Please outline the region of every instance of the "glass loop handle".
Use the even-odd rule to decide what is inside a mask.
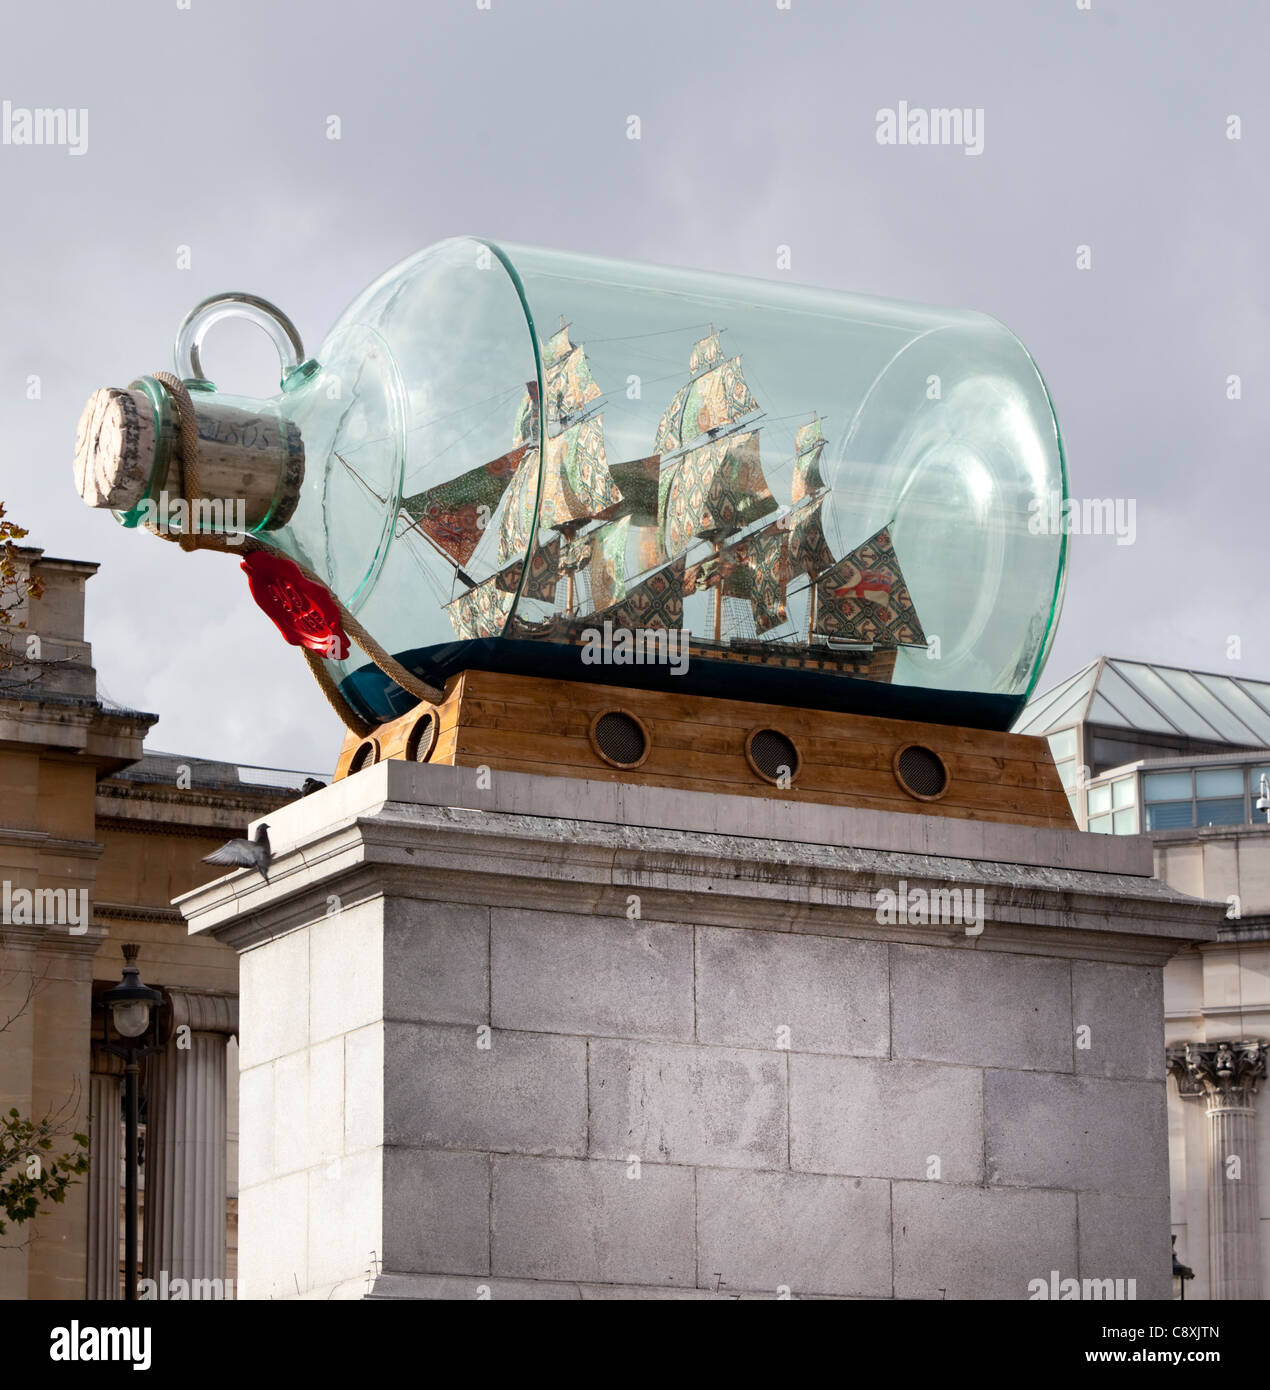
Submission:
[[[186,382],[208,382],[202,367],[201,351],[204,338],[213,325],[226,318],[241,318],[256,324],[268,334],[278,352],[284,381],[304,358],[304,350],[298,330],[285,313],[268,301],[252,294],[231,292],[214,295],[201,302],[188,313],[178,331],[175,348],[177,374]]]

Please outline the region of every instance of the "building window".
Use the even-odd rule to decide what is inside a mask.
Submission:
[[[1180,772],[1150,773],[1143,777],[1146,820],[1146,830],[1151,831],[1190,827],[1194,825],[1194,813],[1192,773],[1188,770]]]
[[[1138,834],[1138,815],[1136,805],[1136,775],[1131,775],[1089,786],[1087,793],[1087,828],[1092,833]]]
[[[1261,795],[1261,779],[1264,774],[1270,780],[1270,766],[1262,766],[1249,769],[1250,811],[1250,817],[1253,823],[1266,823],[1266,813],[1256,811],[1256,802]]]

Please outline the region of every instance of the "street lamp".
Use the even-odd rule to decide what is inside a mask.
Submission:
[[[99,1003],[103,1011],[103,1049],[124,1060],[124,1094],[126,1125],[125,1201],[125,1301],[135,1301],[137,1296],[138,1079],[140,1059],[163,1050],[157,1043],[157,1007],[162,1001],[162,992],[143,985],[136,962],[141,947],[132,943],[121,946],[125,962],[121,982],[100,996]],[[155,1026],[156,1041],[145,1042],[153,1022]],[[111,1042],[111,1024],[121,1041]]]

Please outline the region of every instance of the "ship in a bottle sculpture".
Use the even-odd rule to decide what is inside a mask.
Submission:
[[[312,359],[282,312],[253,296],[223,295],[199,305],[179,330],[175,378],[161,374],[95,394],[81,421],[75,473],[84,500],[183,540],[229,550],[244,535],[253,592],[291,641],[302,642],[350,727],[364,731],[401,717],[469,671],[987,730],[1007,730],[1035,685],[1051,641],[1063,587],[1065,470],[1058,428],[1046,387],[1025,348],[994,319],[776,283],[649,267],[459,238],[428,248],[384,276],[353,304]],[[267,402],[222,394],[202,374],[203,335],[226,315],[250,317],[273,336],[283,362],[282,391]],[[174,526],[160,503],[189,502]]]

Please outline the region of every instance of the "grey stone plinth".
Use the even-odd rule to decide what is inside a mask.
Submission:
[[[1151,877],[1151,850],[1136,840],[496,772],[487,787],[472,770],[386,762],[271,815],[272,875],[232,874],[181,900],[192,930],[211,932],[241,951],[240,1295],[250,1298],[1030,1298],[1035,1280],[1135,1280],[1139,1298],[1168,1296],[1168,1224],[1160,970],[1180,944],[1214,938],[1225,907],[1179,896]],[[984,928],[880,914],[878,894],[982,890]]]

